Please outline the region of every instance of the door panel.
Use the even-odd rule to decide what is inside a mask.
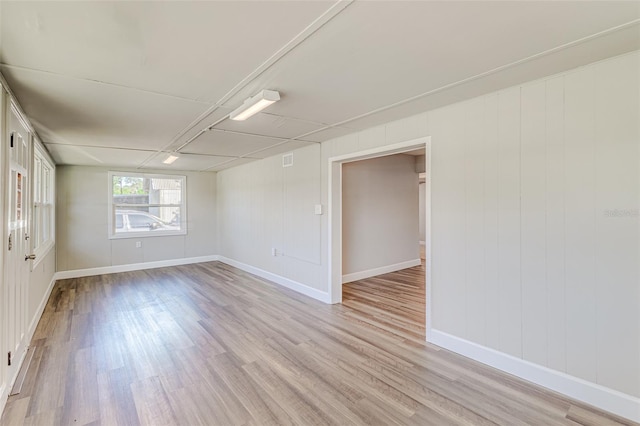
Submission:
[[[29,266],[29,262],[25,260],[30,248],[29,240],[29,219],[30,215],[29,188],[29,178],[30,140],[31,136],[12,109],[9,119],[9,157],[7,199],[8,203],[7,216],[9,239],[6,246],[5,269],[5,296],[7,317],[5,332],[6,336],[7,348],[12,354],[7,377],[11,380],[15,375],[19,364],[28,344],[25,340],[27,329],[27,313]]]

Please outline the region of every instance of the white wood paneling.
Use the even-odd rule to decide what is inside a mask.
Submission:
[[[433,322],[434,328],[505,353],[636,397],[640,396],[640,252],[639,247],[640,157],[640,53],[636,52],[560,75],[428,113],[433,143],[433,246]],[[479,123],[476,108],[482,105],[483,120]],[[464,304],[464,325],[459,316],[459,305]],[[464,157],[459,154],[460,137],[465,147]],[[482,176],[478,178],[478,162],[483,166]],[[484,310],[473,303],[483,299]],[[459,128],[467,129],[462,137]]]
[[[127,264],[212,255],[217,247],[214,242],[217,237],[216,217],[213,198],[215,194],[215,174],[210,172],[184,172],[187,177],[187,212],[188,230],[186,235],[177,237],[143,237],[127,239],[120,241],[108,239],[108,168],[77,166],[58,166],[56,170],[56,229],[57,271],[63,271],[106,267],[114,265]],[[142,247],[136,249],[134,241],[141,241]]]
[[[576,387],[568,390],[577,395],[596,384],[612,400],[631,406],[640,395],[640,352],[638,214],[640,194],[639,51],[575,71],[429,112],[425,118],[432,140],[432,326],[436,330],[497,351],[526,370],[533,365],[549,379],[546,384],[572,376]],[[267,160],[221,173],[219,184],[225,194],[220,203],[226,202],[228,192],[265,191],[264,200],[251,208],[264,208],[266,202],[274,204],[260,213],[268,216],[254,226],[254,240],[230,243],[235,252],[249,252],[265,238],[255,235],[282,232],[282,184],[274,170],[280,168],[277,161]],[[357,149],[383,146],[389,131],[393,140],[414,133],[416,122],[411,118],[357,133]],[[322,266],[299,263],[283,268],[286,277],[314,287],[319,281],[311,275],[322,276]],[[333,151],[335,141],[327,141],[315,155],[323,167]],[[243,196],[236,194],[233,208],[225,207],[225,215],[238,214]],[[261,261],[278,262],[267,257],[244,262],[273,273],[274,267],[259,266]],[[243,174],[258,174],[251,185],[240,184]],[[234,216],[230,233],[245,225]],[[356,150],[353,139],[348,144],[339,150]],[[321,195],[326,203],[327,186],[322,182]],[[319,176],[328,183],[327,170],[322,169]],[[312,192],[318,189],[312,181],[305,184]],[[270,190],[262,186],[271,179]],[[597,404],[599,396],[588,400]]]
[[[236,234],[240,227],[244,227],[247,231],[241,233],[240,239],[234,243],[240,247],[232,253],[222,252],[227,256],[239,261],[248,263],[273,273],[282,274],[282,257],[272,255],[272,248],[282,253],[283,247],[283,184],[282,161],[280,155],[268,159],[255,169],[253,164],[249,164],[240,168],[240,173],[252,179],[244,186],[237,189],[251,197],[251,204],[247,207],[251,214],[251,222],[237,222],[235,227],[228,229],[231,239],[237,239]],[[235,212],[237,207],[233,206],[231,214]]]
[[[565,225],[566,247],[565,257],[566,261],[567,333],[567,373],[593,382],[597,381],[596,372],[596,339],[594,334],[596,330],[595,253],[595,144],[594,124],[595,118],[594,93],[594,67],[588,67],[565,76],[565,182],[566,186],[565,205],[566,221]]]
[[[184,245],[184,257],[190,258],[209,255],[218,253],[218,245],[219,239],[217,225],[218,221],[217,214],[216,173],[199,173],[196,179],[187,179],[187,202],[190,204],[187,209],[188,221],[187,226],[188,236],[185,240]],[[208,198],[201,194],[211,194]]]
[[[138,248],[136,246],[136,241],[132,239],[113,239],[110,244],[111,252],[111,266],[142,263],[144,262],[144,253],[142,247]]]
[[[382,126],[373,127],[362,131],[358,133],[358,150],[363,151],[369,149],[376,148],[385,145],[386,137],[386,126],[382,125]]]
[[[144,262],[153,262],[177,259],[185,257],[185,244],[186,236],[163,236],[161,237],[151,237],[141,241],[144,256],[143,259]]]
[[[432,235],[433,253],[439,253],[433,257],[439,261],[433,266],[433,280],[444,284],[433,288],[432,298],[443,301],[440,305],[433,307],[435,328],[451,330],[454,334],[464,336],[466,332],[466,290],[465,269],[460,266],[465,264],[465,174],[464,170],[465,146],[465,128],[459,123],[465,118],[465,105],[455,105],[455,106],[436,111],[428,118],[431,126],[433,146],[433,157],[438,159],[432,166],[432,180],[439,183],[434,186],[432,196],[432,228],[441,230]]]
[[[354,152],[358,150],[359,139],[357,134],[352,134],[334,139],[330,142],[331,148],[331,156],[337,156]]]
[[[566,372],[566,309],[565,286],[565,183],[564,112],[564,81],[563,76],[546,81],[546,125],[545,129],[546,157],[545,178],[547,183],[546,188],[546,220],[545,218],[547,305],[546,313],[547,333],[547,366],[562,372]]]
[[[423,113],[389,123],[386,127],[386,144],[390,145],[396,143],[416,139],[427,135],[427,113]]]
[[[320,184],[321,171],[320,166],[321,146],[316,144],[295,151],[292,167],[283,168],[281,154],[228,170],[218,176],[218,213],[222,224],[219,231],[221,237],[220,254],[231,261],[257,268],[261,271],[317,289],[323,285],[321,259],[321,230],[322,216],[314,214],[314,205],[321,203]],[[274,248],[277,255],[271,254]]]
[[[542,365],[546,365],[547,359],[547,317],[546,258],[546,242],[545,238],[546,224],[546,159],[545,128],[546,87],[544,81],[521,88],[521,268],[522,296],[522,327],[523,359]]]
[[[640,279],[636,265],[640,262],[637,231],[640,223],[639,210],[638,158],[640,135],[640,114],[638,93],[640,69],[638,56],[627,56],[594,66],[595,94],[594,98],[595,130],[594,138],[596,163],[595,176],[595,256],[596,260],[595,281],[597,351],[596,355],[597,367],[596,375],[598,382],[606,386],[615,388],[629,394],[640,395],[640,340],[627,337],[630,327],[640,324]]]
[[[486,342],[485,318],[486,312],[486,287],[484,270],[485,266],[485,258],[478,254],[483,253],[484,239],[484,180],[483,182],[485,149],[484,112],[484,99],[481,98],[468,103],[466,111],[465,130],[465,142],[466,148],[464,169],[466,186],[465,191],[465,209],[466,213],[465,224],[466,233],[465,252],[467,338],[482,344]]]
[[[483,163],[484,161],[484,205],[483,220],[484,233],[483,237],[485,272],[484,282],[486,295],[485,299],[486,307],[486,345],[494,350],[499,348],[500,313],[499,306],[500,301],[499,276],[498,225],[498,151],[497,147],[498,139],[498,94],[493,94],[485,97],[484,124],[485,138]]]
[[[318,144],[296,151],[293,165],[282,169],[283,173],[284,197],[283,203],[284,224],[284,245],[285,255],[289,258],[308,263],[320,264],[320,255],[321,215],[314,215],[314,205],[320,203],[320,196],[318,184],[320,177],[320,165],[318,161],[320,154],[320,147]]]
[[[499,282],[500,298],[499,307],[500,317],[499,350],[514,356],[521,357],[522,353],[522,336],[520,254],[520,138],[520,87],[498,93],[498,216]]]

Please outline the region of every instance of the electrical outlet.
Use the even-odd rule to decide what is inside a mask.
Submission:
[[[142,244],[141,245],[141,241],[137,241],[136,244],[136,248],[141,248]]]
[[[271,251],[272,256],[277,256],[277,250],[276,248],[272,248]]]

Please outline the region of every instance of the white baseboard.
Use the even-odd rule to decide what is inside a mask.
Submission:
[[[640,399],[573,376],[544,367],[480,345],[432,328],[430,343],[434,344],[534,383],[596,407],[640,423]]]
[[[331,303],[330,300],[329,294],[284,277],[249,265],[223,256],[219,256],[219,261],[247,272],[253,274],[300,293],[325,303]]]
[[[151,269],[163,267],[183,265],[197,263],[213,261],[219,260],[219,256],[214,255],[204,256],[187,258],[183,258],[159,261],[140,263],[120,265],[82,269],[62,271],[58,271],[55,275],[55,279],[66,279],[107,274],[140,270]]]
[[[347,283],[375,276],[393,272],[400,270],[418,266],[421,264],[420,258],[412,260],[390,265],[358,272],[343,275],[342,280],[342,284]]]

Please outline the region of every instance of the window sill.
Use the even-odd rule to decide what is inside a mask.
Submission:
[[[55,241],[50,241],[47,243],[33,252],[36,256],[35,260],[32,262],[31,269],[33,271],[49,253],[54,247],[55,245]]]
[[[110,240],[119,239],[144,238],[156,237],[177,236],[183,236],[187,234],[186,230],[181,231],[154,231],[132,232],[127,232],[116,234],[111,234],[109,237]]]

